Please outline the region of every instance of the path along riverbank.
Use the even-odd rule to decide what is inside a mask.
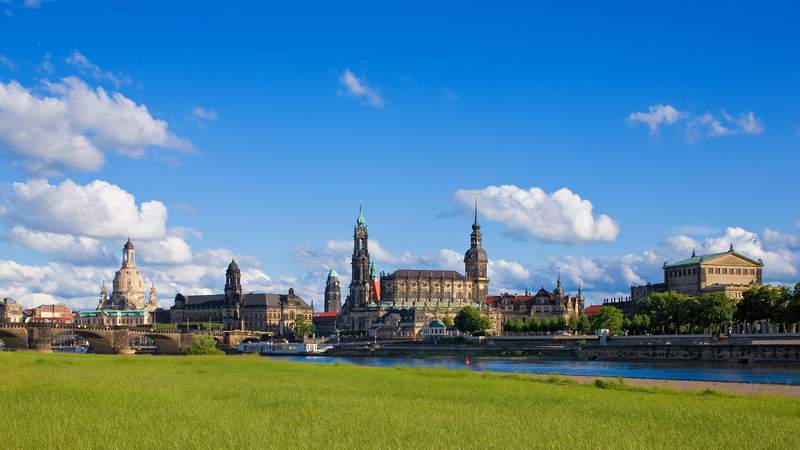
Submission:
[[[794,385],[788,385],[753,383],[702,381],[672,380],[636,378],[622,378],[625,385],[696,391],[713,390],[736,395],[775,395],[800,399],[800,386]],[[620,378],[612,378],[585,376],[561,375],[554,376],[583,383],[591,384],[600,379],[614,382]],[[543,375],[536,374],[530,376],[541,379],[549,379],[555,375]]]

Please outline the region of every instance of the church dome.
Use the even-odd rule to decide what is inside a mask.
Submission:
[[[121,268],[116,273],[113,282],[113,288],[112,295],[107,304],[102,305],[104,308],[115,309],[144,309],[146,305],[145,298],[145,290],[144,279],[140,271],[136,266],[134,255],[135,253],[133,244],[129,238],[123,248],[123,256]]]
[[[465,254],[465,260],[470,260],[474,259],[481,260],[487,260],[487,254],[485,250],[481,247],[474,247],[467,250]]]
[[[227,273],[240,273],[240,270],[237,263],[236,264],[235,258],[232,258],[232,260],[227,269]]]

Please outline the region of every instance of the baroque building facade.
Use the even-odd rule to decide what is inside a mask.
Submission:
[[[170,312],[170,322],[176,325],[198,323],[221,323],[224,330],[244,330],[269,332],[279,335],[290,335],[298,322],[312,323],[312,308],[299,296],[295,294],[293,289],[289,289],[288,294],[252,293],[242,293],[241,272],[234,258],[226,269],[224,293],[220,294],[204,295],[189,295],[177,294],[174,305]]]
[[[338,329],[361,330],[367,330],[371,323],[383,315],[383,309],[378,296],[379,285],[374,282],[375,267],[370,260],[369,249],[368,229],[362,208],[360,207],[354,230],[353,238],[354,246],[351,261],[351,281],[349,287],[349,293],[345,300],[338,323]]]
[[[488,296],[485,301],[492,311],[499,313],[501,325],[511,320],[545,320],[562,319],[567,322],[572,317],[578,317],[583,314],[584,306],[584,299],[580,286],[579,286],[577,295],[573,296],[565,293],[559,275],[556,286],[552,292],[545,290],[543,286],[534,294],[515,295],[506,293],[496,296]]]
[[[345,302],[339,323],[340,329],[363,330],[377,337],[415,337],[432,320],[453,317],[465,306],[472,306],[489,317],[493,324],[499,324],[498,316],[491,312],[485,302],[489,287],[487,254],[482,245],[481,227],[478,221],[478,213],[476,204],[469,249],[465,252],[464,261],[465,274],[452,270],[399,269],[391,273],[381,273],[379,280],[374,265],[369,259],[367,227],[361,211],[357,220],[354,235],[354,249],[352,261],[354,275],[350,287],[350,294]]]
[[[97,310],[140,310],[150,312],[158,308],[156,285],[151,285],[148,297],[145,296],[145,286],[143,276],[136,264],[134,244],[128,239],[123,248],[122,265],[115,275],[112,286],[112,292],[109,297],[104,280],[102,283],[100,297]]]

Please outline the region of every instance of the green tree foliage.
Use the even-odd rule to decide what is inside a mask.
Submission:
[[[650,317],[650,326],[653,331],[663,334],[672,333],[679,333],[682,327],[693,314],[689,309],[690,305],[688,296],[670,290],[669,292],[657,293],[652,294],[645,299],[637,306],[637,310]]]
[[[301,337],[306,337],[314,335],[315,331],[315,326],[311,323],[306,322],[304,318],[298,318],[295,322],[295,329],[294,331],[296,336]]]
[[[449,316],[444,316],[442,319],[443,324],[448,327],[452,327],[454,324],[453,318]]]
[[[578,331],[584,334],[588,334],[592,331],[592,327],[590,319],[585,315],[581,315],[578,321]]]
[[[799,321],[795,314],[799,309],[798,302],[798,283],[793,292],[784,286],[777,287],[768,285],[752,287],[744,292],[742,300],[737,304],[734,314],[734,319],[739,322],[752,324],[757,321],[767,320],[781,325],[781,329],[786,329],[787,324]]]
[[[724,293],[712,293],[710,294],[705,294],[690,300],[693,304],[694,313],[693,318],[690,322],[695,328],[710,331],[712,334],[720,332],[723,324],[731,322],[736,308],[736,301],[727,297]]]
[[[608,329],[610,333],[616,335],[621,334],[622,330],[624,315],[618,308],[611,306],[605,306],[601,308],[601,312],[595,316],[592,325],[594,329]]]
[[[645,314],[635,314],[630,322],[630,331],[632,331],[636,334],[643,334],[647,333],[650,329],[650,317]]]
[[[566,329],[572,333],[575,333],[578,329],[579,325],[579,321],[577,316],[573,314],[574,315],[571,315],[567,323]]]
[[[487,330],[491,328],[491,323],[487,317],[483,316],[474,308],[470,306],[466,306],[457,313],[454,322],[455,326],[461,331],[466,333],[470,333],[474,335],[478,335],[482,334]]]
[[[216,342],[211,335],[202,334],[194,337],[191,346],[184,353],[188,355],[219,355],[225,353],[216,347]]]

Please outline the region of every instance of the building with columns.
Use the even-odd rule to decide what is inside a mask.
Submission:
[[[107,293],[105,281],[102,282],[100,297],[97,310],[142,310],[150,312],[158,308],[157,297],[157,292],[154,284],[150,287],[148,297],[145,296],[145,286],[143,276],[136,264],[134,245],[129,238],[123,248],[122,263],[113,280],[111,297]]]
[[[293,289],[289,289],[288,294],[250,293],[243,293],[241,281],[241,272],[234,258],[226,269],[224,293],[220,294],[204,295],[189,295],[177,294],[174,305],[170,312],[170,322],[177,325],[184,324],[191,325],[197,323],[220,323],[225,330],[244,330],[270,332],[276,335],[291,335],[297,322],[302,320],[306,323],[312,323],[312,308],[299,296],[295,294]]]
[[[144,278],[136,264],[134,243],[129,239],[124,243],[121,267],[114,275],[111,294],[109,297],[105,281],[102,281],[99,300],[95,311],[77,311],[74,319],[76,324],[91,326],[135,326],[152,324],[152,315],[158,307],[157,290],[153,283],[146,295]]]

